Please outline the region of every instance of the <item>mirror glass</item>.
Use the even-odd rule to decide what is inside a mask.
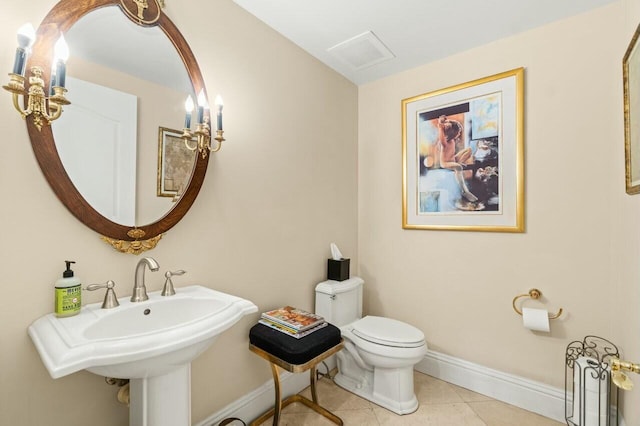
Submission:
[[[184,102],[188,95],[195,97],[192,82],[180,54],[160,27],[145,27],[137,25],[125,16],[117,5],[95,9],[78,19],[65,34],[71,55],[67,63],[67,96],[72,104],[65,107],[62,116],[51,125],[56,149],[66,172],[79,193],[101,215],[112,222],[126,226],[141,226],[155,222],[170,212],[189,183],[196,161],[195,152],[187,150],[182,140],[178,136],[184,123]]]

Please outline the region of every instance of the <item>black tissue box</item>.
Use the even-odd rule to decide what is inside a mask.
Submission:
[[[349,279],[350,263],[350,259],[339,259],[341,260],[328,259],[327,276],[327,280],[343,281]]]

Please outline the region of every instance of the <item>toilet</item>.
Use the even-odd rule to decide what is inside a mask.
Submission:
[[[414,412],[419,406],[414,390],[413,371],[415,365],[423,359],[427,351],[427,345],[422,331],[406,323],[389,318],[374,316],[362,316],[362,298],[364,281],[357,276],[343,281],[334,281],[330,280],[319,283],[316,287],[315,311],[329,322],[340,328],[345,348],[336,354],[338,371],[333,381],[341,387],[374,403],[401,415]]]

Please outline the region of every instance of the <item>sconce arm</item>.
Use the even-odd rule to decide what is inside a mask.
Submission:
[[[53,93],[51,97],[47,97],[45,91],[45,83],[42,77],[43,73],[41,67],[33,66],[30,71],[32,75],[29,79],[29,88],[28,93],[24,88],[25,77],[17,74],[10,74],[10,81],[8,85],[2,87],[12,93],[13,106],[25,120],[27,116],[32,116],[34,125],[40,130],[43,125],[48,124],[60,117],[62,112],[62,106],[70,104],[65,95],[66,89],[63,87],[53,87]],[[23,110],[19,103],[19,96],[27,97],[27,109]]]

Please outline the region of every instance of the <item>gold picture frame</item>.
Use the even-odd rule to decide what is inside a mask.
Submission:
[[[625,149],[625,186],[627,194],[636,194],[640,193],[640,96],[639,92],[640,88],[640,53],[638,49],[638,42],[640,35],[640,24],[635,32],[623,58],[624,113]]]
[[[403,214],[403,229],[509,232],[524,232],[524,67],[402,100]]]
[[[196,155],[197,151],[189,149],[186,145],[181,131],[163,127],[159,127],[158,138],[158,162],[157,185],[157,197],[171,197],[175,198],[181,196],[184,190],[189,184],[196,161]]]

